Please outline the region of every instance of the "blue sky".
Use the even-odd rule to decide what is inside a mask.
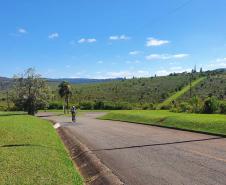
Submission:
[[[226,0],[220,0],[105,0],[4,0],[0,0],[0,76],[6,76],[10,77],[18,73],[22,72],[29,67],[35,67],[37,71],[46,77],[56,78],[67,77],[106,78],[140,76],[165,75],[172,72],[181,72],[187,70],[191,70],[194,66],[201,67],[205,70],[226,67]]]

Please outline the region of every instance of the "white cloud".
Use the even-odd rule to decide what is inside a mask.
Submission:
[[[78,40],[78,43],[82,43],[86,42],[86,39],[85,38],[81,38],[82,39]]]
[[[172,67],[166,70],[167,69],[164,69],[156,71],[156,75],[161,76],[165,76],[170,74],[171,73],[175,73],[173,72],[178,73],[187,72],[191,72],[192,69],[188,68],[185,68],[187,69],[180,67],[182,66],[176,66]]]
[[[138,60],[133,60],[135,61],[126,61],[127,64],[137,64],[142,63]]]
[[[96,42],[97,40],[93,38],[89,39],[86,41],[89,43]]]
[[[224,68],[226,68],[226,57],[224,58],[219,58],[209,64],[208,63],[206,67],[209,69]]]
[[[27,30],[23,28],[18,28],[17,32],[18,30],[18,33],[22,34],[26,34],[27,32]]]
[[[166,44],[167,44],[171,41],[165,40],[159,40],[152,37],[148,37],[150,38],[147,38],[146,45],[147,47],[154,46],[158,46]]]
[[[137,55],[141,53],[140,51],[134,50],[135,51],[131,51],[130,50],[129,55]]]
[[[82,38],[78,40],[78,43],[93,43],[97,41],[95,38],[86,38],[88,39],[84,38]]]
[[[189,54],[186,54],[182,53],[180,54],[151,54],[147,56],[146,57],[147,60],[164,60],[177,59],[181,59],[189,56]]]
[[[56,32],[52,33],[47,37],[50,39],[55,39],[59,37],[59,34]]]
[[[14,33],[9,33],[10,36],[17,37],[21,36],[28,33],[26,29],[22,28],[18,28],[16,32]]]
[[[128,40],[131,38],[125,35],[113,35],[115,36],[110,36],[109,39],[112,40]]]
[[[102,79],[111,78],[122,78],[126,77],[127,78],[131,78],[135,76],[136,77],[147,77],[151,76],[151,73],[149,71],[143,70],[135,70],[137,71],[129,70],[121,70],[123,71],[118,71],[104,72],[100,72],[96,73],[95,77],[94,78]]]

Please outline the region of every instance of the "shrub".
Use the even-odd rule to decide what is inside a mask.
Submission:
[[[177,113],[181,111],[176,107],[172,107],[170,110],[170,112],[176,112]]]
[[[159,108],[162,110],[168,110],[172,108],[172,105],[164,105]]]
[[[52,102],[50,103],[49,104],[48,109],[57,109],[58,110],[63,109],[63,107],[62,103],[56,102]]]
[[[203,108],[203,103],[201,99],[199,97],[195,96],[191,99],[191,101],[190,102],[192,106],[192,112],[195,113],[201,113]]]
[[[118,102],[120,103],[116,103],[115,108],[115,110],[129,110],[133,109],[133,106],[130,104],[126,102]]]
[[[92,110],[93,108],[93,102],[87,101],[85,102],[80,102],[79,104],[79,108],[82,110]]]
[[[207,100],[206,98],[204,102],[203,113],[211,114],[216,112],[218,110],[219,104],[216,98],[212,96],[213,97],[208,97]]]
[[[142,107],[143,110],[153,110],[154,109],[154,105],[151,103],[145,103],[147,104],[143,104]]]
[[[115,108],[115,104],[111,102],[104,102],[104,109],[107,110],[114,110]]]
[[[192,110],[192,106],[189,104],[190,103],[184,102],[180,104],[178,110],[179,108],[179,112],[190,112],[191,114]]]
[[[100,101],[96,101],[93,106],[93,109],[98,110],[103,110],[105,107],[104,102]]]
[[[226,114],[226,102],[221,102],[219,106],[220,110],[220,113],[225,114]]]

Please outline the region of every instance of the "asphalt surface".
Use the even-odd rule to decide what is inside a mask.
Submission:
[[[57,116],[51,116],[47,118],[59,122],[60,126],[64,127],[74,136],[78,139],[97,155],[100,160],[118,176],[121,181],[129,185],[216,185],[226,185],[226,138],[195,133],[162,128],[158,127],[141,125],[115,121],[106,121],[94,119],[103,113],[88,113],[83,116],[79,117],[77,125],[71,125],[69,117]]]

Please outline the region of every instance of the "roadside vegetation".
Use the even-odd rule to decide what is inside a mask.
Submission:
[[[51,124],[47,121],[32,116],[26,115],[22,112],[0,112],[0,174],[0,184],[8,184],[12,185],[25,184],[50,184],[54,185],[59,184],[66,185],[82,185],[83,181],[79,173],[75,169],[71,160],[63,144]]]
[[[199,131],[207,133],[226,135],[226,115],[214,114],[197,114],[177,113],[171,112],[167,110],[125,110],[123,111],[112,111],[109,113],[100,118],[101,119],[110,120],[127,121],[125,122],[140,123],[150,125],[154,125],[168,127],[188,130],[195,131]]]

